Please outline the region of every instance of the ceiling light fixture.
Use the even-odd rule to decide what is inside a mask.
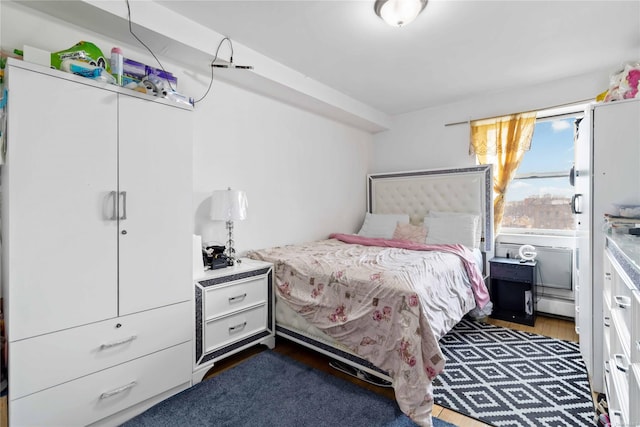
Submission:
[[[401,27],[407,25],[415,19],[425,7],[427,3],[427,0],[376,0],[374,6],[375,13],[391,26]]]

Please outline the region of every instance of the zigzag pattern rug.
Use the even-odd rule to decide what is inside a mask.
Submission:
[[[586,368],[580,354],[579,344],[464,319],[451,331],[442,338],[440,344],[447,361],[444,372],[434,379],[434,397],[437,404],[496,426],[528,427],[551,426],[593,426],[594,410]]]

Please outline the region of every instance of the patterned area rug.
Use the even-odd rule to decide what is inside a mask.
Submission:
[[[529,333],[517,331],[465,319],[439,341],[447,360],[445,371],[434,380],[435,403],[496,426],[593,426],[594,410],[586,368],[579,352],[578,344]]]

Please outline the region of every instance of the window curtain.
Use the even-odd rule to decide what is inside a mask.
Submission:
[[[525,152],[529,150],[535,126],[536,118],[536,112],[528,112],[501,117],[474,121],[470,122],[470,155],[475,153],[480,164],[491,164],[493,168],[494,214],[494,228],[496,235],[499,231],[504,212],[505,195],[509,184],[522,160]]]

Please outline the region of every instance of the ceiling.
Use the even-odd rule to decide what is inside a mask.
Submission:
[[[563,1],[430,0],[422,13],[413,23],[401,28],[390,27],[373,13],[373,0],[309,0],[155,1],[160,4],[282,64],[387,114],[395,115],[491,93],[604,70],[614,72],[627,61],[640,61],[640,0],[616,1],[573,0]],[[236,56],[233,62],[246,65],[241,57]],[[216,40],[212,45],[212,54],[218,44]],[[603,90],[609,82],[603,81]]]

